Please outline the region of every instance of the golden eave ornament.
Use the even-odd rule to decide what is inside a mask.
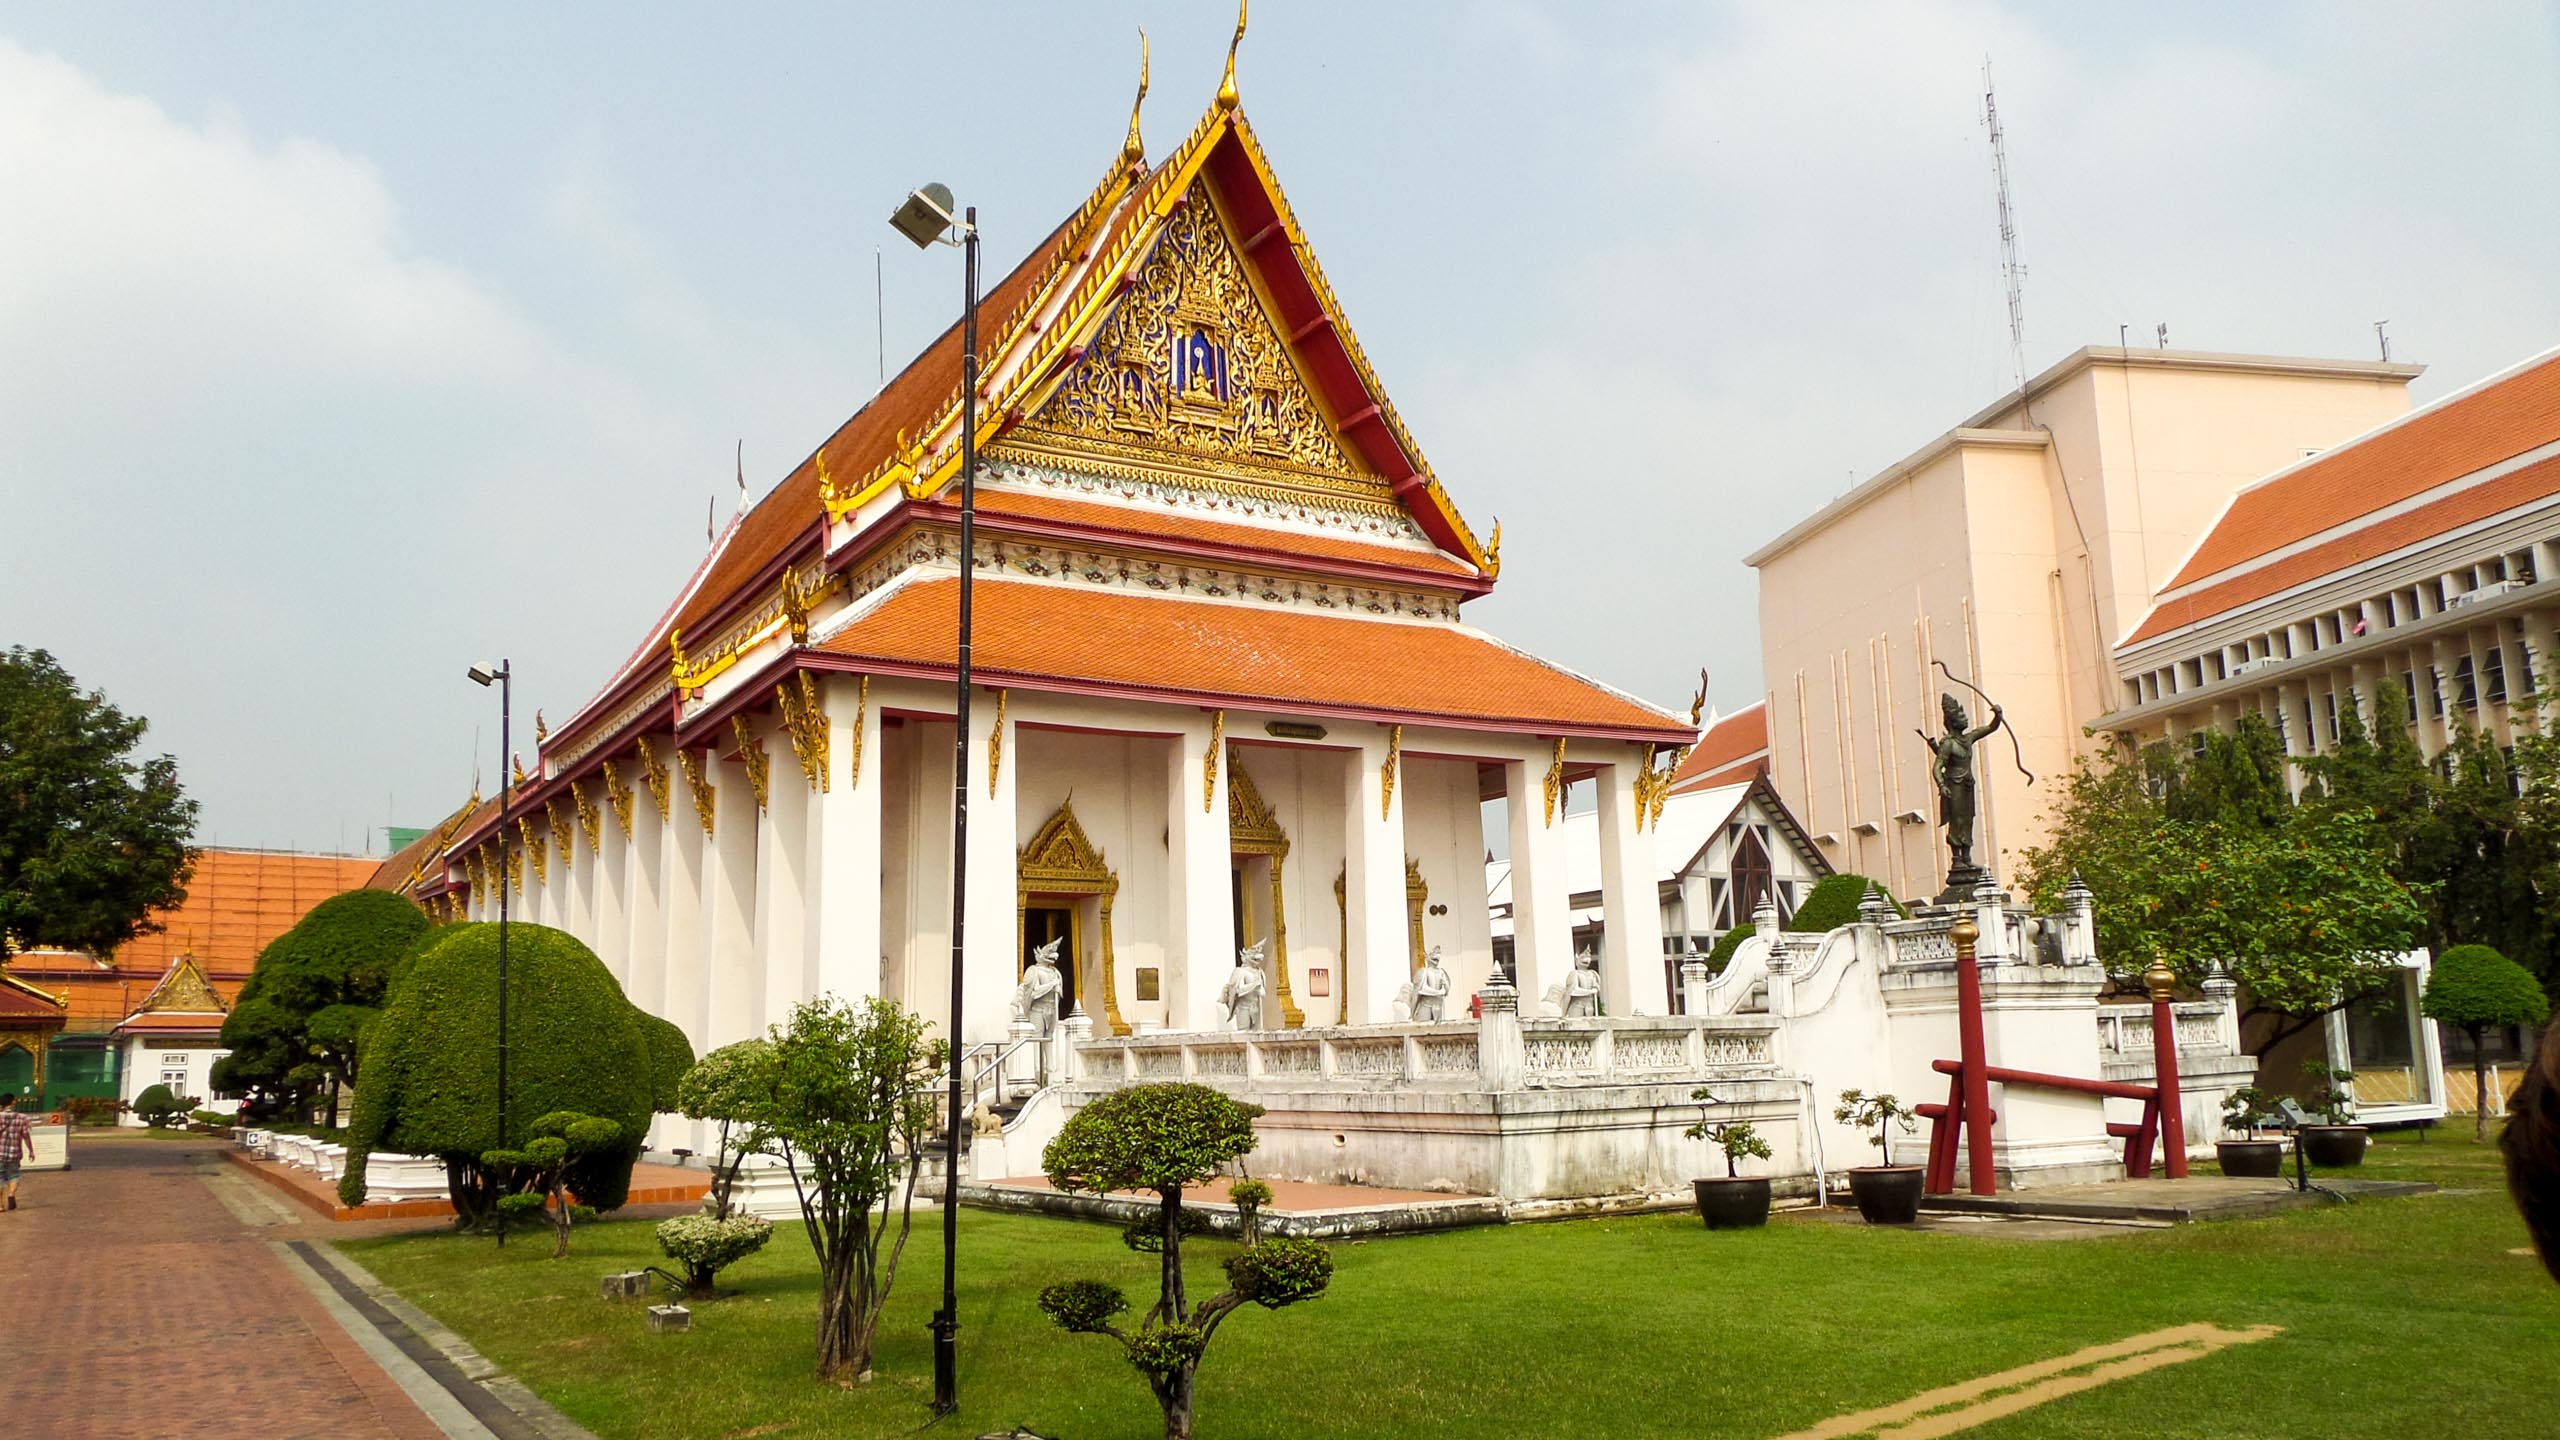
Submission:
[[[1149,89],[1149,46],[1145,30],[1141,27],[1139,31],[1141,42],[1141,73],[1122,154],[1123,162],[1133,170],[1144,169],[1145,153],[1140,124],[1142,108]]]

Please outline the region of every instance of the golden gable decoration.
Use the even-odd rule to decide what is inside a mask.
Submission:
[[[224,1014],[230,1009],[210,984],[192,956],[181,956],[155,988],[136,1013]]]
[[[821,702],[821,688],[808,670],[801,670],[777,685],[775,700],[786,733],[811,790],[824,793],[830,791],[828,715]]]
[[[575,851],[576,835],[557,808],[556,797],[545,801],[545,812],[548,828],[547,832],[557,844],[560,862],[565,878],[571,870]]]
[[[740,758],[747,772],[751,792],[760,813],[767,811],[769,795],[769,757],[743,714],[733,714],[731,718],[735,737],[739,746]]]
[[[530,827],[529,818],[520,816],[517,823],[523,842],[523,852],[530,860],[535,882],[544,885],[548,883],[548,859],[550,848],[547,834],[538,839]]]
[[[650,741],[645,735],[636,740],[636,751],[644,782],[649,791],[662,824],[670,818],[671,809],[670,790],[670,773],[665,763],[656,758]]]
[[[608,802],[616,818],[620,832],[627,841],[633,838],[635,792],[621,777],[614,761],[607,759],[600,765]]]
[[[683,772],[702,831],[706,838],[714,838],[716,807],[716,790],[705,777],[703,764],[693,750],[679,747],[676,753],[679,766]]]
[[[1376,481],[1346,450],[1266,313],[1203,179],[1195,179],[1135,275],[1132,291],[1104,321],[1059,387],[1024,427],[1027,432],[1094,442],[1111,451],[1165,452],[1371,482]]]
[[[591,854],[601,854],[601,812],[590,800],[583,783],[571,786],[571,793],[580,828],[588,844]]]

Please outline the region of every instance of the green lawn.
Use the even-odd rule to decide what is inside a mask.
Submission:
[[[2444,1136],[2380,1139],[2365,1175],[2430,1179],[2455,1193],[2344,1206],[2262,1220],[2044,1242],[1782,1220],[1763,1232],[1712,1234],[1682,1215],[1496,1228],[1341,1245],[1331,1294],[1285,1312],[1239,1312],[1220,1330],[1201,1373],[1202,1436],[1771,1436],[1973,1376],[2178,1323],[2278,1324],[2284,1335],[2121,1381],[1965,1433],[1987,1440],[2074,1436],[2381,1438],[2537,1433],[2560,1386],[2560,1294],[2530,1257],[2489,1148]],[[572,1259],[553,1263],[544,1247],[435,1236],[351,1243],[356,1258],[602,1437],[902,1435],[925,1424],[940,1232],[920,1222],[888,1321],[874,1386],[840,1393],[809,1379],[812,1266],[796,1225],[731,1275],[738,1297],[696,1307],[692,1334],[649,1336],[637,1307],[596,1298],[598,1275],[655,1258],[648,1225],[610,1222],[578,1231]],[[933,1433],[970,1436],[1019,1424],[1076,1440],[1160,1434],[1152,1401],[1111,1340],[1057,1332],[1033,1307],[1042,1284],[1091,1274],[1150,1297],[1151,1258],[1125,1251],[1112,1228],[964,1211],[962,1416]],[[1193,1293],[1206,1294],[1225,1244],[1201,1243]]]

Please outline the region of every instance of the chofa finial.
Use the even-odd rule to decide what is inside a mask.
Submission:
[[[1140,126],[1140,115],[1149,87],[1149,46],[1146,33],[1142,26],[1139,31],[1141,42],[1141,73],[1123,151],[1123,161],[1134,168],[1144,166],[1145,153]]]
[[[1223,110],[1234,111],[1240,105],[1240,96],[1235,77],[1235,63],[1236,53],[1246,32],[1249,0],[1239,0],[1238,22],[1230,45],[1224,76],[1216,97],[1218,106]]]

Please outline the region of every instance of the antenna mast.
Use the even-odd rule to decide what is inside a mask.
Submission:
[[[2011,200],[2004,133],[1997,111],[1990,61],[1987,56],[1983,69],[1984,85],[1983,119],[1988,131],[1996,182],[1998,216],[2013,362],[2023,405],[2027,379],[2024,367],[2024,342],[2022,280],[2026,270],[2018,256],[2016,229]]]

